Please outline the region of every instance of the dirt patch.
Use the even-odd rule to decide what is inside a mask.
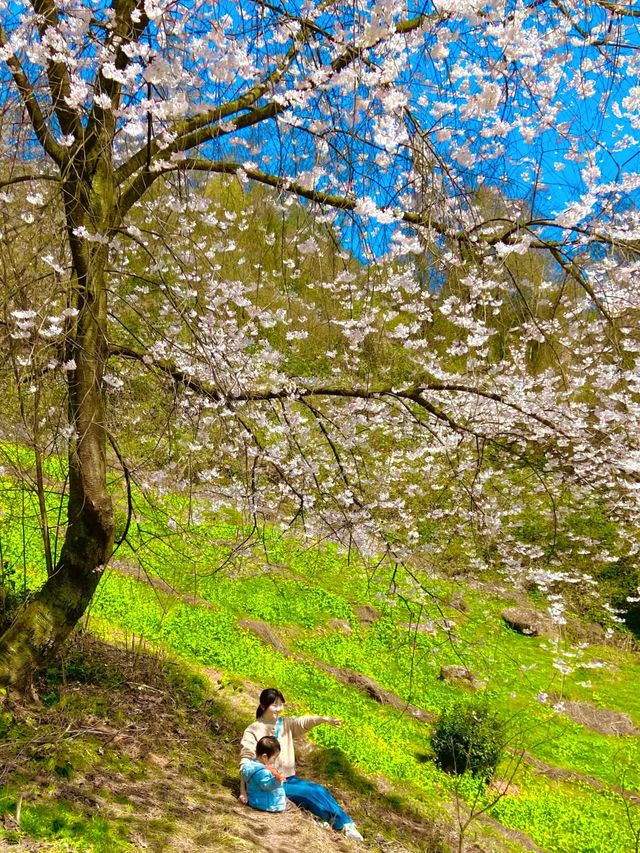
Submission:
[[[332,631],[343,634],[348,636],[352,633],[352,629],[349,623],[345,620],[337,619],[334,618],[328,621],[328,626]]]
[[[518,796],[519,792],[519,787],[514,783],[506,779],[495,778],[488,787],[488,793],[496,797],[513,796]]]
[[[635,805],[640,804],[640,794],[635,794],[627,791],[621,787],[607,784],[596,778],[588,775],[568,770],[551,765],[527,753],[522,756],[525,761],[536,769],[539,774],[553,780],[563,781],[578,782],[588,785],[597,790],[609,790],[614,791],[621,796],[625,797],[627,801]]]
[[[563,700],[556,694],[549,694],[549,700],[553,703],[557,703],[558,710],[575,722],[600,734],[618,736],[633,736],[638,734],[638,730],[629,716],[625,713],[604,708],[600,708],[583,701]]]
[[[139,853],[249,853],[256,850],[268,853],[345,853],[368,850],[383,853],[435,853],[456,828],[423,816],[420,803],[403,801],[390,781],[382,779],[385,791],[345,760],[340,775],[314,771],[308,777],[328,786],[356,818],[367,839],[364,845],[356,845],[337,833],[321,828],[308,814],[294,809],[278,816],[255,812],[239,803],[237,756],[241,731],[253,714],[259,686],[238,678],[230,678],[213,669],[193,668],[194,685],[185,674],[186,668],[169,676],[164,657],[116,648],[86,638],[75,641],[85,645],[66,664],[66,680],[56,684],[57,699],[51,707],[40,705],[11,709],[19,724],[19,738],[6,742],[3,751],[3,781],[10,786],[13,773],[26,793],[25,806],[65,801],[79,818],[101,818]],[[332,673],[377,696],[400,711],[411,713],[411,708],[370,679],[345,669]],[[471,830],[466,853],[505,850],[499,838],[509,838],[508,850],[513,850],[513,833],[496,823],[490,839]],[[0,841],[0,848],[23,853],[49,853],[55,847],[22,836],[9,846]],[[71,778],[61,778],[50,770],[52,757],[57,762],[66,756],[72,766]],[[311,748],[326,761],[336,760],[325,749]],[[524,835],[517,840],[530,850],[539,851]],[[81,681],[70,678],[71,662]],[[83,840],[82,849],[93,850],[92,842]]]
[[[379,620],[380,614],[376,608],[369,604],[365,604],[353,608],[353,612],[358,619],[361,625],[366,626],[370,625]]]
[[[242,722],[231,704],[227,704],[215,671],[210,673],[215,689],[213,699],[195,671],[193,684],[185,680],[184,672],[168,677],[165,661],[117,649],[84,637],[65,667],[81,673],[81,683],[70,678],[55,684],[55,696],[48,681],[50,706],[12,704],[9,712],[16,724],[16,735],[3,744],[2,784],[12,785],[13,773],[24,795],[23,809],[46,808],[61,802],[78,827],[84,822],[102,818],[118,838],[142,853],[217,853],[249,851],[327,853],[355,851],[356,845],[337,833],[321,828],[309,814],[294,808],[279,816],[253,811],[239,802],[237,755]],[[0,850],[48,852],[61,846],[26,838],[8,812],[4,828],[13,833],[10,845],[0,839]],[[78,835],[68,836],[88,851],[93,849],[91,842]],[[69,779],[55,771],[66,763]],[[200,694],[192,693],[200,683]],[[38,691],[44,696],[44,682]]]
[[[395,694],[387,690],[369,677],[351,670],[331,666],[316,660],[312,662],[316,667],[328,673],[348,686],[355,687],[380,704],[388,706],[425,722],[433,722],[436,716],[416,706],[410,705]]]
[[[505,827],[496,820],[485,814],[479,815],[478,820],[491,827],[505,837],[515,842],[525,849],[534,853],[547,853],[544,849],[535,844],[525,833],[519,830]]]
[[[239,626],[249,631],[259,638],[264,643],[270,646],[286,657],[291,657],[292,653],[282,640],[270,626],[262,621],[246,619],[239,622]]]
[[[393,708],[425,722],[431,722],[436,718],[433,714],[411,705],[367,676],[345,668],[335,667],[304,655],[292,653],[270,626],[265,623],[254,620],[242,620],[239,625],[255,634],[261,641],[275,649],[286,657],[292,657],[300,662],[312,664],[348,686],[354,687],[376,702]]]
[[[478,690],[484,687],[485,683],[474,674],[472,670],[460,665],[446,665],[441,668],[439,675],[440,679],[452,685],[464,687],[474,690]]]

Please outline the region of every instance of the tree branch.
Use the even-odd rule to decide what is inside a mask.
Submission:
[[[82,133],[82,125],[78,113],[70,107],[65,100],[70,94],[70,81],[68,71],[63,62],[47,59],[46,70],[53,107],[63,133],[71,134],[78,140]],[[55,4],[52,0],[31,0],[31,4],[38,17],[37,27],[42,40],[50,28],[56,30],[59,26],[58,14]]]
[[[178,136],[170,145],[161,150],[156,143],[149,152],[148,145],[141,149],[119,168],[116,174],[117,180],[121,183],[133,175],[139,169],[143,169],[124,193],[121,208],[124,213],[140,198],[158,177],[158,171],[143,167],[151,160],[156,164],[164,160],[170,161],[172,155],[190,150],[210,141],[260,123],[285,111],[289,105],[273,102],[252,110],[249,114],[234,120],[231,129],[219,123],[225,116],[233,115],[245,108],[243,99],[247,97],[251,106],[273,83],[281,79],[299,51],[299,46],[294,43],[287,54],[287,60],[281,69],[274,69],[273,80],[268,78],[241,98],[198,116],[188,119],[176,128]],[[339,73],[370,49],[385,41],[382,36],[372,44],[362,47],[350,46],[338,57],[332,61],[330,66],[332,73]],[[430,16],[423,15],[397,24],[395,30],[396,34],[406,34],[420,27]],[[306,33],[301,45],[307,37]]]
[[[119,205],[121,219],[128,211],[145,193],[163,172],[171,169],[163,168],[165,161],[171,168],[171,156],[183,150],[174,143],[166,148],[152,161],[151,168],[145,167],[131,182],[122,194]],[[287,108],[283,105],[271,103],[264,107],[256,109],[250,113],[235,120],[231,128],[218,125],[205,127],[188,135],[187,139],[188,147],[195,147],[205,142],[228,135],[242,129],[252,126],[276,115]]]
[[[127,516],[123,533],[114,543],[114,547],[111,556],[112,558],[118,549],[127,538],[128,533],[133,516],[133,502],[131,482],[131,473],[129,468],[121,453],[113,435],[109,432],[107,436],[113,450],[122,468],[126,486],[127,502]]]
[[[299,52],[299,46],[295,41],[285,56],[285,61],[274,69],[265,80],[255,85],[243,95],[216,108],[194,116],[182,122],[175,127],[174,131],[180,139],[209,125],[217,123],[244,110],[249,109],[273,86],[282,78]],[[161,150],[157,142],[153,142],[150,148],[147,144],[137,152],[116,170],[115,174],[117,183],[121,183],[130,177],[150,160],[156,157]]]
[[[310,411],[325,440],[329,446],[342,478],[346,486],[353,494],[355,503],[359,506],[363,506],[361,502],[354,491],[335,443],[329,433],[324,422],[322,413],[306,399],[301,401]]]
[[[625,7],[617,3],[611,2],[607,0],[597,0],[596,5],[599,5],[611,13],[624,17],[631,17],[640,18],[640,10],[636,8]]]
[[[139,40],[147,27],[149,20],[145,12],[143,0],[113,0],[111,7],[115,14],[115,25],[112,30],[106,46],[112,46],[115,40],[118,44],[113,63],[118,71],[124,71],[132,59],[124,52],[123,47],[127,42]],[[111,133],[115,130],[115,120],[113,111],[119,107],[121,95],[121,84],[116,80],[104,76],[103,67],[99,67],[94,83],[94,91],[96,95],[106,95],[112,102],[112,108],[105,108],[94,101],[87,125],[84,144],[85,155],[90,156],[94,149],[103,127],[108,126]],[[140,20],[134,23],[132,15],[136,9],[140,14]]]
[[[156,173],[149,173],[149,184],[139,183],[143,176],[138,176],[120,199],[120,218],[122,219],[131,206],[136,203],[155,179],[162,174],[174,171],[198,171],[215,174],[237,175],[238,172],[247,176],[251,180],[339,210],[354,211],[359,203],[357,199],[333,194],[307,187],[288,177],[280,177],[251,168],[247,168],[241,163],[230,161],[211,161],[204,159],[187,158],[174,163],[167,162],[166,168]],[[438,233],[443,235],[451,233],[441,224],[436,222],[429,216],[409,211],[402,211],[397,214],[398,220],[414,225],[428,226]]]
[[[566,258],[558,248],[550,245],[548,249],[557,262],[567,275],[571,277],[587,294],[593,301],[595,309],[613,326],[615,325],[613,318],[604,304],[598,297],[584,274],[579,270],[571,259]]]
[[[46,181],[60,183],[60,178],[57,176],[44,174],[42,175],[22,175],[9,179],[0,181],[0,189],[17,184],[35,181]]]
[[[10,71],[30,120],[34,132],[43,149],[60,168],[64,166],[68,158],[66,150],[56,141],[49,131],[46,121],[36,97],[33,87],[17,57],[13,55],[6,59],[6,63]],[[0,23],[0,48],[8,47],[8,42],[5,31]]]
[[[322,397],[349,399],[379,399],[383,397],[410,400],[456,429],[466,429],[455,423],[451,417],[423,398],[428,392],[443,392],[470,395],[498,403],[544,426],[552,432],[569,439],[569,435],[555,423],[542,415],[528,411],[516,402],[510,400],[503,394],[459,383],[446,383],[435,381],[424,382],[401,389],[391,387],[369,388],[319,386],[310,388],[298,387],[292,390],[281,389],[262,391],[250,391],[239,394],[226,394],[191,375],[186,374],[166,360],[158,359],[148,363],[142,354],[126,346],[112,345],[108,355],[137,361],[168,376],[175,382],[215,402],[264,402],[287,399],[303,401],[307,398]]]

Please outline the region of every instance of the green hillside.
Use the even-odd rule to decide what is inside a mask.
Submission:
[[[464,814],[482,812],[469,826],[470,834],[492,830],[494,849],[520,849],[520,841],[554,853],[624,853],[635,849],[636,806],[640,792],[640,748],[632,725],[640,726],[639,663],[629,638],[573,623],[563,631],[575,639],[523,635],[508,627],[501,615],[504,608],[535,603],[492,582],[432,576],[420,591],[388,567],[373,568],[331,546],[308,548],[293,537],[268,526],[257,540],[230,522],[194,525],[191,532],[178,531],[168,516],[156,511],[138,523],[138,535],[122,546],[99,588],[84,628],[110,642],[119,639],[131,650],[141,643],[216,674],[216,689],[233,693],[242,687],[248,698],[235,718],[236,736],[251,717],[256,693],[262,685],[278,685],[288,699],[289,711],[336,715],[345,722],[340,730],[321,726],[310,737],[319,748],[313,770],[351,802],[358,821],[370,835],[377,822],[375,807],[359,815],[364,793],[386,796],[384,808],[411,814],[424,827],[449,827],[449,846],[456,834],[455,801],[461,802]],[[453,777],[436,768],[429,739],[437,714],[471,691],[468,680],[451,684],[438,676],[446,665],[461,665],[471,670],[479,690],[508,723],[508,743],[493,786],[488,788],[469,777]],[[16,567],[24,543],[34,542],[22,567],[33,585],[41,574],[35,532],[8,526],[9,511],[1,528],[4,565]],[[9,773],[1,801],[5,814],[15,812],[17,788]],[[411,831],[399,839],[409,850],[437,849]],[[606,723],[624,719],[623,734],[606,733]],[[44,698],[53,707],[61,700],[56,686]],[[85,839],[77,850],[102,850]],[[47,791],[30,788],[34,802]],[[628,716],[601,715],[596,708]]]

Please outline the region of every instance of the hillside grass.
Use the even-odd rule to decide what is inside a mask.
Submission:
[[[238,744],[255,686],[223,678],[220,673],[202,670],[177,657],[140,642],[126,644],[111,627],[108,644],[87,633],[75,634],[62,659],[51,666],[35,684],[41,698],[38,703],[6,702],[1,718],[0,747],[2,766],[0,773],[0,847],[23,851],[98,853],[132,853],[143,850],[180,853],[262,850],[277,853],[290,850],[293,836],[310,853],[353,850],[351,842],[318,827],[309,816],[294,809],[283,815],[259,815],[239,803]],[[374,839],[384,840],[384,848],[402,853],[416,849],[441,853],[438,829],[423,832],[423,840],[407,837],[406,846],[393,843],[393,836],[400,833],[402,821],[379,794],[353,773],[350,780],[343,779],[340,794],[348,798],[367,824],[367,809],[375,809],[378,819],[370,849],[379,849]],[[314,771],[325,778],[319,765]]]
[[[366,628],[354,628],[348,637],[295,622],[295,609],[287,626],[290,645],[311,655],[308,663],[286,658],[237,625],[238,613],[189,605],[172,596],[163,597],[146,584],[114,574],[105,580],[93,612],[126,630],[159,641],[199,662],[262,683],[277,683],[299,711],[336,715],[346,720],[342,729],[320,729],[312,738],[327,749],[335,750],[367,774],[382,775],[431,805],[433,818],[442,816],[444,806],[458,792],[472,799],[477,791],[468,779],[461,783],[438,770],[431,760],[428,730],[424,724],[381,706],[314,667],[313,658],[365,673],[412,704],[436,712],[457,699],[460,691],[436,678],[440,664],[458,661],[453,648],[439,639],[404,631],[391,615]],[[634,792],[638,789],[638,738],[603,736],[577,725],[534,698],[542,690],[562,690],[566,698],[572,697],[572,688],[583,676],[582,672],[560,677],[548,642],[516,635],[494,622],[491,655],[483,659],[483,646],[479,643],[472,662],[485,665],[478,672],[488,679],[486,691],[492,704],[510,718],[511,748],[522,749],[555,765]],[[498,773],[510,778],[519,795],[501,798],[488,812],[506,826],[523,831],[543,848],[552,851],[613,853],[634,849],[622,794],[569,781],[545,779],[523,763],[518,769],[509,757]],[[608,649],[590,649],[590,654],[605,654],[627,679],[637,677],[638,665],[631,655]],[[608,684],[605,669],[597,668],[593,677],[600,704],[616,706],[615,683]],[[638,720],[637,699],[623,708]],[[245,613],[254,617],[265,614],[247,602]],[[239,582],[235,608],[244,586]],[[297,594],[306,596],[303,584]],[[482,800],[488,806],[490,795]]]
[[[350,777],[362,796],[370,795],[375,778],[390,786],[389,800],[418,814],[426,826],[449,821],[456,798],[482,809],[508,829],[521,831],[541,848],[556,853],[625,853],[635,849],[634,828],[640,823],[637,802],[628,796],[640,790],[640,750],[637,737],[603,736],[568,720],[555,700],[579,700],[626,713],[640,726],[639,665],[637,654],[611,644],[574,644],[518,635],[503,624],[499,612],[514,599],[495,582],[480,584],[434,575],[426,579],[425,588],[390,597],[389,588],[399,580],[392,566],[371,567],[331,546],[310,549],[273,527],[238,547],[248,533],[231,520],[202,522],[187,529],[176,528],[171,509],[172,500],[179,518],[182,499],[168,497],[159,511],[149,511],[117,554],[114,566],[142,565],[150,578],[161,577],[173,587],[173,593],[112,569],[104,575],[85,625],[104,634],[117,629],[130,643],[134,637],[166,648],[194,664],[217,669],[225,686],[247,679],[256,685],[277,684],[285,694],[293,712],[310,712],[342,717],[342,729],[318,728],[311,737],[324,750],[316,768],[334,789]],[[509,795],[498,797],[469,778],[455,779],[437,769],[431,756],[428,725],[382,705],[318,668],[315,661],[364,673],[408,703],[436,714],[459,698],[461,690],[438,679],[443,664],[462,663],[484,680],[486,697],[509,720],[509,749],[498,775],[510,781]],[[43,572],[36,521],[17,526],[15,508],[4,515],[0,529],[3,558],[16,584],[23,575],[36,586]],[[239,624],[246,617],[268,624],[296,657],[281,654]],[[520,755],[524,753],[584,779],[543,773]],[[359,605],[374,605],[378,617],[370,624],[361,624],[355,612]],[[8,790],[4,809],[15,812],[16,797]]]

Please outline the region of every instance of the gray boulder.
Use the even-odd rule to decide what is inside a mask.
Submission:
[[[547,615],[531,608],[523,607],[513,607],[503,611],[501,615],[503,620],[508,627],[517,632],[529,636],[552,636],[555,632],[553,624]]]

